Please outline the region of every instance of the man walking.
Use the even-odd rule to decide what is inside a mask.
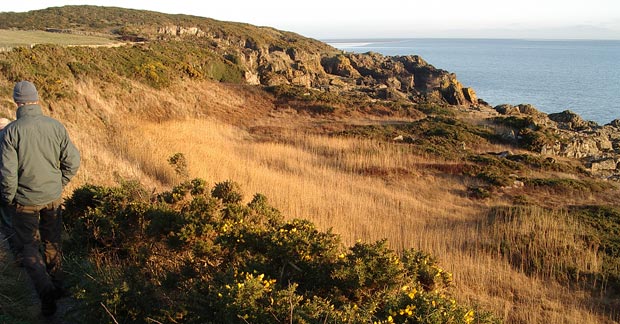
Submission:
[[[16,264],[21,264],[19,256],[17,253],[17,247],[16,240],[12,226],[11,215],[12,212],[10,208],[4,204],[0,202],[0,231],[4,236],[6,241],[8,242],[9,248],[13,255],[15,259]],[[11,121],[6,118],[0,118],[0,143],[4,133],[4,129]]]
[[[36,87],[32,82],[22,81],[15,84],[13,98],[17,106],[16,119],[4,129],[4,136],[0,144],[0,199],[2,203],[15,208],[12,219],[13,227],[22,259],[22,263],[30,277],[41,300],[41,309],[44,316],[52,316],[56,310],[56,301],[62,296],[61,243],[62,219],[61,214],[62,190],[77,172],[80,162],[79,152],[70,139],[66,129],[59,121],[42,114]]]

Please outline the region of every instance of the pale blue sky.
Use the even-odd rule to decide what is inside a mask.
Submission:
[[[52,0],[24,0],[20,1],[4,1],[0,7],[1,11],[26,11],[56,6],[86,4],[142,9],[171,13],[181,13],[229,21],[235,21],[287,30],[318,39],[341,38],[432,37],[482,37],[507,38],[620,39],[620,0],[520,0],[516,1],[488,0],[445,0],[441,1],[395,0],[371,1],[318,0],[310,1],[275,1],[271,0],[255,1],[189,1],[185,0],[161,1],[100,0],[96,1]]]

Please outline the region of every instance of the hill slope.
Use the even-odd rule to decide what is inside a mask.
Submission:
[[[43,45],[0,53],[0,116],[15,116],[10,96],[13,83],[23,78],[35,81],[42,95],[44,110],[67,125],[84,158],[83,167],[67,193],[87,183],[110,186],[128,179],[137,179],[151,190],[166,190],[183,180],[166,161],[177,152],[187,157],[187,174],[215,183],[228,179],[240,182],[245,191],[264,193],[287,218],[307,218],[324,230],[332,228],[348,246],[387,238],[391,247],[401,252],[411,247],[432,253],[454,277],[457,300],[482,306],[509,323],[615,322],[618,300],[617,207],[620,203],[617,182],[599,180],[591,167],[617,154],[616,126],[579,124],[575,115],[545,116],[529,106],[492,108],[477,99],[472,89],[464,89],[453,74],[433,67],[418,57],[385,57],[375,54],[354,55],[340,52],[320,42],[271,28],[215,21],[205,18],[90,6],[69,6],[21,14],[0,13],[2,28],[52,28],[114,36],[127,40],[127,46],[116,48],[68,47]],[[599,170],[606,177],[616,172],[612,168]],[[584,162],[575,155],[597,157]],[[589,145],[568,145],[580,141]],[[584,153],[584,147],[597,148]]]

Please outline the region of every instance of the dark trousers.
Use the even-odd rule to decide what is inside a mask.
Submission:
[[[62,284],[61,253],[61,235],[62,231],[61,198],[51,203],[45,205],[31,206],[16,205],[12,220],[19,251],[22,257],[23,265],[34,284],[36,290],[40,297],[53,291]]]
[[[4,238],[8,243],[10,249],[16,259],[20,259],[16,251],[21,250],[18,246],[19,245],[17,241],[14,229],[13,230],[12,220],[14,212],[14,208],[2,204],[0,207],[0,230],[4,236]]]

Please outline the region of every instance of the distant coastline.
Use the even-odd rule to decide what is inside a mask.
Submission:
[[[351,42],[343,41],[341,42],[325,42],[329,45],[335,47],[352,47],[365,46],[373,44],[373,42]]]
[[[343,47],[347,48],[350,47],[373,46],[380,44],[387,45],[415,41],[487,41],[510,42],[539,42],[560,43],[565,42],[588,43],[615,43],[620,44],[620,39],[553,39],[531,38],[452,38],[424,37],[416,37],[414,38],[336,38],[320,39],[320,41],[337,48]]]
[[[319,40],[325,43],[374,43],[381,42],[383,43],[416,40],[454,40],[465,41],[469,40],[474,41],[478,40],[493,41],[517,41],[540,42],[620,42],[620,39],[595,39],[573,38],[566,38],[562,39],[556,38],[536,38],[528,37],[518,38],[498,37],[494,38],[476,37],[403,37],[401,38],[321,38]]]
[[[554,39],[449,38],[359,38],[355,39],[337,38],[320,40],[334,47],[349,52],[360,53],[375,52],[385,55],[419,55],[431,65],[457,74],[457,78],[466,86],[474,88],[479,97],[493,105],[530,103],[547,114],[570,110],[578,114],[584,119],[594,121],[602,125],[620,117],[620,101],[615,99],[620,91],[620,52],[620,40]]]

